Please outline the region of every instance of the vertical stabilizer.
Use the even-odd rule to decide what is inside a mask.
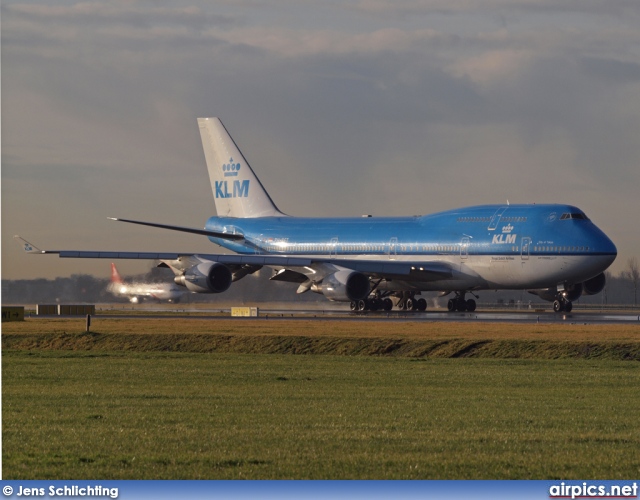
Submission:
[[[124,282],[118,272],[114,263],[111,263],[111,283],[116,284],[121,284]]]
[[[284,215],[277,208],[220,120],[214,117],[209,118],[197,118],[217,213],[221,217],[251,218]]]

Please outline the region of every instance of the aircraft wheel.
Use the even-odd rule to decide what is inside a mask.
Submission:
[[[564,305],[564,310],[568,313],[572,311],[572,303],[571,301],[567,301]]]
[[[476,301],[473,299],[468,299],[466,302],[466,307],[467,311],[472,312],[476,310]]]
[[[416,309],[416,304],[414,299],[407,299],[406,304],[406,309],[412,311]]]
[[[564,307],[562,302],[558,300],[555,300],[553,304],[553,308],[555,313],[563,311]]]
[[[350,310],[353,311],[357,311],[358,309],[358,302],[354,301],[351,301],[350,306]]]
[[[358,310],[361,311],[365,311],[368,309],[367,304],[368,303],[364,300],[359,300],[358,303]]]
[[[467,304],[465,300],[461,299],[457,301],[457,310],[461,312],[465,312],[467,309]]]
[[[393,307],[393,303],[391,299],[387,298],[385,298],[382,302],[382,308],[386,311],[391,311]]]
[[[423,298],[421,298],[417,300],[417,310],[422,312],[423,310],[424,312],[427,308],[427,303],[425,299]]]
[[[373,312],[377,311],[379,308],[379,301],[376,299],[372,299],[368,301],[369,306],[369,310]]]
[[[449,299],[448,303],[447,304],[448,311],[450,311],[451,312],[456,310],[456,304],[453,299]]]

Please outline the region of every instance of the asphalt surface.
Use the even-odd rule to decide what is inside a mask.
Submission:
[[[275,319],[297,321],[301,320],[348,321],[404,321],[427,322],[431,321],[464,322],[479,322],[569,324],[634,324],[640,326],[640,315],[635,313],[614,313],[580,312],[564,313],[520,311],[514,312],[477,311],[473,312],[451,312],[437,311],[415,312],[396,311],[388,312],[359,312],[353,313],[342,310],[291,310],[259,308],[259,317],[230,317],[230,309],[220,309],[209,311],[198,310],[196,314],[190,314],[185,310],[168,311],[163,309],[163,314],[151,309],[146,311],[138,310],[129,314],[125,312],[110,315],[109,311],[98,312],[100,318],[136,318],[173,319],[178,318],[196,320],[262,320]]]

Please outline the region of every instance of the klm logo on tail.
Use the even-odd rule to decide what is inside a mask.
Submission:
[[[240,163],[235,163],[233,162],[233,158],[230,158],[229,163],[222,166],[225,178],[226,177],[237,176],[240,169],[241,165]]]
[[[215,198],[235,198],[248,197],[250,180],[233,180],[232,186],[228,185],[230,181],[225,180],[221,181],[215,181]],[[222,165],[222,168],[224,177],[237,177],[241,167],[241,163],[234,163],[233,158],[230,158],[229,163]]]

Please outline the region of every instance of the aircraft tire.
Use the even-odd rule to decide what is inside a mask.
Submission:
[[[466,310],[470,312],[472,312],[476,310],[476,305],[477,307],[476,301],[473,299],[468,299],[466,302]]]
[[[417,310],[421,312],[425,311],[427,308],[427,303],[425,299],[423,298],[421,298],[417,300],[416,305]]]
[[[453,299],[449,299],[449,300],[447,304],[448,311],[452,312],[456,310],[456,304]]]
[[[572,302],[570,301],[566,301],[564,304],[564,311],[568,313],[572,311]]]
[[[563,305],[563,303],[559,300],[555,300],[553,304],[553,308],[554,312],[559,313],[557,312],[562,312],[564,308]]]
[[[387,298],[384,298],[382,302],[382,307],[384,310],[385,311],[391,311],[393,307],[393,303],[391,299]]]
[[[357,311],[358,309],[358,303],[355,301],[351,301],[350,306],[350,310],[353,311]]]

